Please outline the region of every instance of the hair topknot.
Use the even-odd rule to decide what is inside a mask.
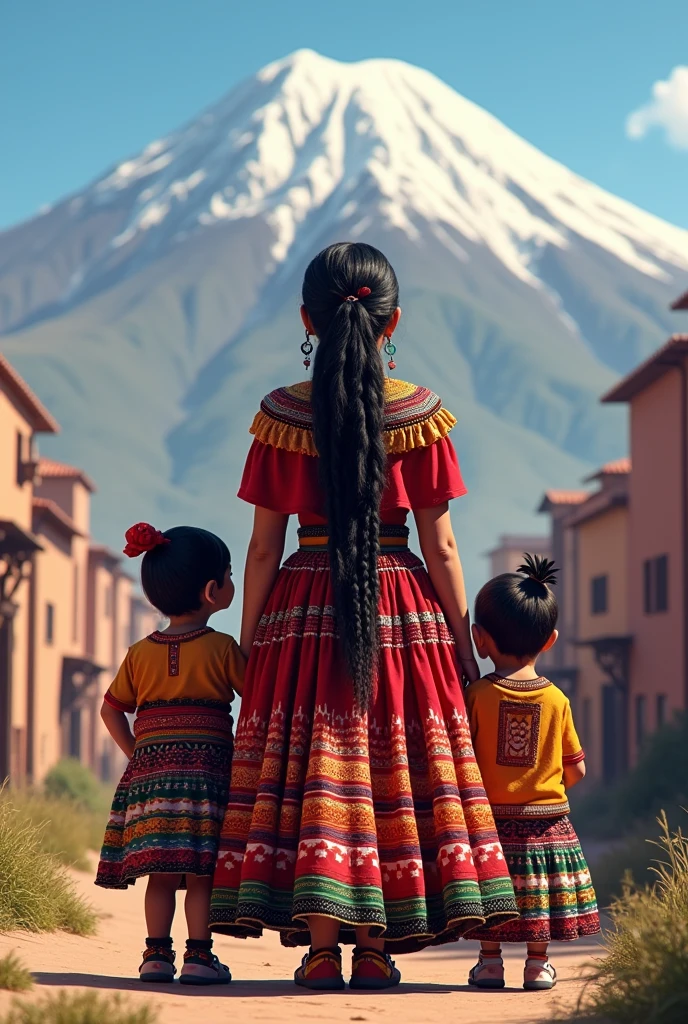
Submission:
[[[524,553],[524,562],[518,567],[516,571],[537,582],[541,583],[546,586],[556,585],[558,569],[553,561],[543,556],[535,555]]]
[[[535,657],[541,652],[555,629],[558,617],[558,606],[556,596],[549,585],[556,583],[556,569],[553,561],[541,556],[524,554],[524,562],[515,573],[505,573],[494,578],[483,586],[476,597],[474,619],[477,625],[486,631],[493,640],[501,654],[519,657]]]

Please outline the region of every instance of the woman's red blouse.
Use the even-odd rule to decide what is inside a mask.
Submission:
[[[381,504],[381,518],[386,523],[403,524],[409,511],[436,506],[466,493],[455,449],[447,434],[456,421],[432,392],[403,382],[387,380],[384,435],[388,453],[388,477]],[[310,384],[276,390],[266,397],[252,427],[255,438],[248,455],[238,496],[249,503],[280,513],[298,515],[302,525],[324,524],[325,501],[318,479],[317,455],[312,439],[310,411]]]

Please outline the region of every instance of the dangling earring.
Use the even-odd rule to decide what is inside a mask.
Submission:
[[[385,354],[391,358],[389,358],[388,367],[390,371],[396,370],[396,364],[393,358],[396,352],[396,347],[388,335],[384,348]]]
[[[310,334],[307,328],[305,332],[306,340],[301,345],[301,350],[304,355],[304,365],[308,371],[311,364],[311,360],[310,356],[313,351],[313,345],[310,340]]]

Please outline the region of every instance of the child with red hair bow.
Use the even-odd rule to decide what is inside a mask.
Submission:
[[[143,556],[141,576],[143,589],[150,602],[170,623],[132,646],[104,698],[101,714],[109,733],[130,760],[115,793],[95,883],[104,887],[125,889],[143,875],[148,877],[145,910],[148,935],[139,974],[143,982],[172,982],[176,970],[170,933],[178,888],[186,888],[185,909],[189,936],[180,977],[182,984],[201,985],[230,982],[230,971],[214,956],[208,923],[213,874],[229,784],[233,739],[230,706],[235,693],[242,690],[245,659],[234,638],[208,627],[209,616],[230,606],[234,595],[229,549],[220,538],[202,529],[183,526],[161,533],[149,524],[140,522],[127,531],[124,552],[129,557]],[[137,713],[132,732],[127,715]]]

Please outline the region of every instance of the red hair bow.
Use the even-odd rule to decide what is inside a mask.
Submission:
[[[353,295],[343,296],[341,301],[355,302],[370,295],[372,290],[367,286],[363,286],[359,288],[355,296]]]
[[[136,557],[158,546],[170,543],[169,539],[148,523],[138,523],[131,527],[125,534],[126,545],[122,552],[129,557]]]

